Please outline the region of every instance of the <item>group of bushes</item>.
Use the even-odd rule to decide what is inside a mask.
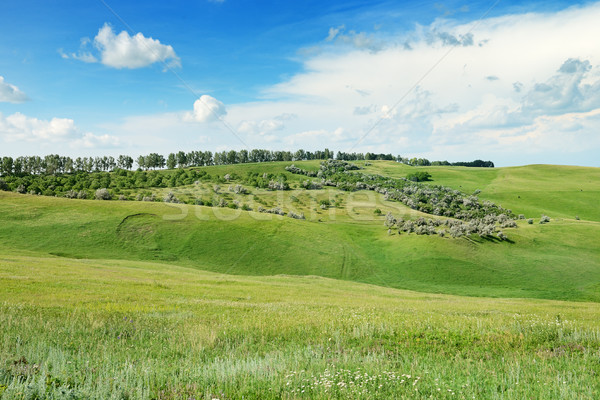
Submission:
[[[497,217],[491,216],[481,219],[477,219],[466,221],[451,219],[437,219],[420,217],[415,220],[399,218],[395,218],[391,213],[387,213],[384,224],[388,229],[389,234],[394,229],[401,233],[414,233],[418,235],[438,235],[442,237],[449,236],[456,238],[476,234],[482,237],[490,237],[495,236],[501,240],[507,240],[506,235],[498,228],[503,228],[516,227],[516,223],[503,214]]]
[[[306,188],[318,188],[320,184],[324,186],[332,186],[344,191],[371,190],[383,194],[387,200],[398,201],[413,209],[430,214],[465,220],[481,218],[487,215],[499,215],[504,214],[512,218],[514,217],[511,210],[504,209],[489,201],[480,201],[476,195],[467,195],[457,190],[438,185],[426,185],[403,178],[396,179],[377,175],[366,174],[356,171],[360,168],[354,164],[338,160],[328,160],[322,162],[316,176],[321,177],[320,181],[305,181],[302,185]],[[286,168],[289,172],[310,176],[315,175],[313,171],[307,171],[292,165]],[[427,179],[429,174],[418,176],[423,179]]]

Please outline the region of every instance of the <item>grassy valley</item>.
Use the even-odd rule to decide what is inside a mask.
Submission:
[[[491,201],[526,217],[503,231],[508,240],[476,235],[456,237],[399,232],[385,227],[386,213],[409,220],[445,217],[425,214],[374,190],[346,191],[334,186],[310,191],[303,187],[308,177],[285,171],[290,162],[230,165],[194,168],[211,177],[172,187],[151,187],[118,190],[125,200],[103,200],[84,200],[0,192],[0,359],[0,399],[8,398],[481,398],[596,398],[600,393],[598,375],[600,371],[600,216],[597,206],[600,195],[600,169],[541,165],[508,168],[412,167],[388,161],[356,162],[361,172],[399,179],[414,171],[428,171],[433,179],[424,185],[443,185]],[[266,174],[285,182],[290,190],[271,190],[250,185],[248,177]],[[180,202],[132,201],[139,196],[160,200],[170,193]],[[319,161],[295,162],[301,169],[318,171]],[[257,211],[280,208],[284,216]],[[550,217],[550,223],[539,224],[542,213]],[[289,211],[305,219],[289,218]]]

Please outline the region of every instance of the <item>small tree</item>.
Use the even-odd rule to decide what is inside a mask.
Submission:
[[[111,193],[106,188],[102,188],[95,191],[95,198],[98,200],[110,200],[112,197]]]

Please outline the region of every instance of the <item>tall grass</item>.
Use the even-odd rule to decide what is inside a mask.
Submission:
[[[423,294],[313,277],[233,277],[166,265],[115,261],[94,261],[5,255],[0,262],[0,390],[2,399],[67,398],[117,399],[242,398],[373,398],[596,398],[600,393],[600,305],[592,303],[571,303],[535,300],[499,300]]]

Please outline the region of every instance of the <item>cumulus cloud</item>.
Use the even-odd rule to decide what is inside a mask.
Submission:
[[[0,75],[0,102],[18,103],[22,103],[28,100],[28,96],[17,87],[4,81],[4,77]]]
[[[224,104],[210,95],[202,95],[199,99],[194,102],[193,111],[185,114],[184,120],[191,122],[192,121],[205,123],[219,120],[228,113]]]
[[[188,121],[215,121],[211,108],[231,126],[236,127],[249,147],[259,147],[266,142],[274,148],[299,147],[310,149],[327,147],[343,151],[369,151],[454,160],[479,158],[492,159],[499,165],[533,162],[535,153],[545,156],[573,152],[573,161],[596,165],[600,146],[600,58],[595,41],[580,38],[600,36],[600,3],[571,7],[557,12],[514,14],[484,19],[480,23],[445,19],[407,32],[365,32],[366,36],[375,35],[382,44],[377,51],[365,51],[365,47],[346,44],[339,36],[352,35],[342,26],[331,28],[319,51],[305,54],[301,72],[262,91],[260,101],[225,106],[209,95],[195,102],[193,112],[179,113],[178,122],[171,116],[164,116],[165,124],[140,117],[137,121],[146,133],[155,126],[171,127],[187,139],[204,134],[213,146],[240,146],[237,140],[222,124],[198,125]],[[597,154],[584,161],[579,155],[581,151]],[[273,116],[295,115],[287,120]],[[582,150],[581,143],[586,143],[587,150]]]
[[[556,74],[544,82],[534,84],[525,97],[523,107],[523,111],[532,115],[551,114],[557,114],[571,112],[584,112],[600,106],[600,79],[592,82],[584,83],[592,67],[588,60],[584,60],[569,58],[561,65]]]
[[[159,41],[150,37],[145,37],[141,32],[131,36],[125,31],[116,34],[113,29],[109,24],[104,24],[99,30],[93,41],[88,38],[81,39],[80,50],[76,53],[72,53],[68,54],[61,50],[59,50],[62,57],[66,59],[70,58],[89,63],[94,63],[99,61],[103,64],[110,67],[120,69],[126,68],[131,69],[142,68],[158,62],[163,63],[168,67],[180,67],[180,60],[172,46],[163,44]],[[99,52],[98,56],[93,54],[89,47],[92,42],[95,49]]]
[[[86,147],[107,147],[117,145],[119,142],[116,137],[108,135],[97,136],[91,133],[82,133],[71,118],[53,118],[49,120],[45,120],[27,116],[19,112],[5,117],[0,112],[0,136],[7,142],[15,142],[69,144],[72,146],[84,145]]]

